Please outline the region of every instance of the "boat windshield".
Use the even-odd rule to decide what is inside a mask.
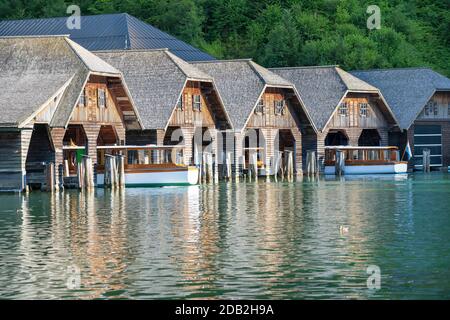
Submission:
[[[146,147],[114,148],[109,148],[105,147],[98,149],[98,163],[100,166],[104,165],[106,156],[111,155],[113,156],[122,154],[126,157],[128,165],[153,165],[168,164],[183,165],[183,148]]]
[[[336,161],[336,152],[339,150],[343,152],[345,156],[346,162],[394,162],[399,161],[399,152],[397,148],[341,148],[343,149],[335,148],[325,149],[325,161],[330,163]]]

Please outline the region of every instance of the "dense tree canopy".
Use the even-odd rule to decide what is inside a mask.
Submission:
[[[415,66],[429,66],[450,77],[450,0],[268,0],[68,0],[0,0],[0,19],[13,19],[61,16],[65,15],[68,4],[79,4],[83,14],[93,14],[127,12],[202,49],[219,58],[240,58],[249,57],[266,66],[286,66],[338,64],[347,69],[385,68]],[[381,8],[381,29],[368,30],[366,23],[370,15],[366,13],[367,7],[374,4]]]

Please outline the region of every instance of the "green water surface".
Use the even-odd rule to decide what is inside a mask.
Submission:
[[[90,299],[98,298],[163,299],[385,299],[450,299],[450,176],[446,174],[416,175],[407,176],[357,177],[338,179],[304,180],[300,182],[245,182],[205,186],[126,190],[113,192],[98,189],[94,193],[82,194],[72,191],[53,194],[33,192],[28,195],[0,194],[0,299]],[[367,288],[367,267],[377,265],[381,272],[381,289],[373,290]],[[67,285],[74,276],[75,286]],[[349,229],[343,232],[341,226]]]

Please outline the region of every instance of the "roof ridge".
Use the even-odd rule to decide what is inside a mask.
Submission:
[[[336,68],[336,67],[340,68],[340,66],[338,65],[324,65],[322,66],[306,66],[288,67],[278,67],[268,68],[268,70],[287,70],[304,69],[311,69],[328,68]]]
[[[250,60],[251,61],[247,61],[247,63],[250,67],[257,75],[263,82],[267,87],[268,83],[267,79],[265,79],[265,78],[256,68],[254,64],[255,64],[254,62]]]
[[[367,72],[380,71],[407,70],[430,70],[435,71],[430,67],[400,67],[396,68],[382,68],[364,69],[360,69],[348,71],[351,72]]]
[[[71,16],[60,16],[56,17],[51,17],[35,18],[15,19],[0,19],[0,23],[4,22],[15,21],[35,21],[42,20],[61,19],[66,19],[70,17]],[[85,17],[102,16],[111,16],[130,15],[127,13],[121,12],[123,13],[113,13],[95,14],[81,15],[81,17]]]
[[[11,39],[30,38],[68,38],[71,36],[68,34],[65,34],[61,35],[26,35],[8,36],[0,36],[0,39]]]
[[[124,49],[104,50],[93,50],[90,52],[97,53],[138,53],[153,52],[157,52],[170,51],[170,49],[166,48],[159,48],[155,49]]]
[[[190,64],[210,63],[218,63],[235,62],[245,62],[252,61],[253,63],[253,59],[251,58],[243,58],[239,59],[233,59],[215,60],[195,61],[189,61]]]

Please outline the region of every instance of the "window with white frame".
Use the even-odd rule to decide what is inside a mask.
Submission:
[[[85,107],[86,105],[86,93],[84,88],[79,98],[78,105],[78,106],[82,106]]]
[[[98,89],[98,106],[101,107],[106,107],[106,93],[104,89]]]
[[[339,110],[339,115],[342,117],[346,117],[348,114],[348,104],[347,102],[344,102],[340,105]]]
[[[274,103],[275,111],[275,115],[280,115],[284,114],[285,105],[285,101],[283,100],[275,100]]]
[[[265,107],[265,104],[264,99],[260,99],[255,109],[255,113],[258,114],[264,114],[265,110],[264,111]]]
[[[201,111],[201,96],[199,95],[193,95],[192,100],[193,98],[193,110],[196,111]]]
[[[363,117],[367,117],[368,115],[369,110],[368,105],[367,103],[360,103],[359,106],[360,116]]]

